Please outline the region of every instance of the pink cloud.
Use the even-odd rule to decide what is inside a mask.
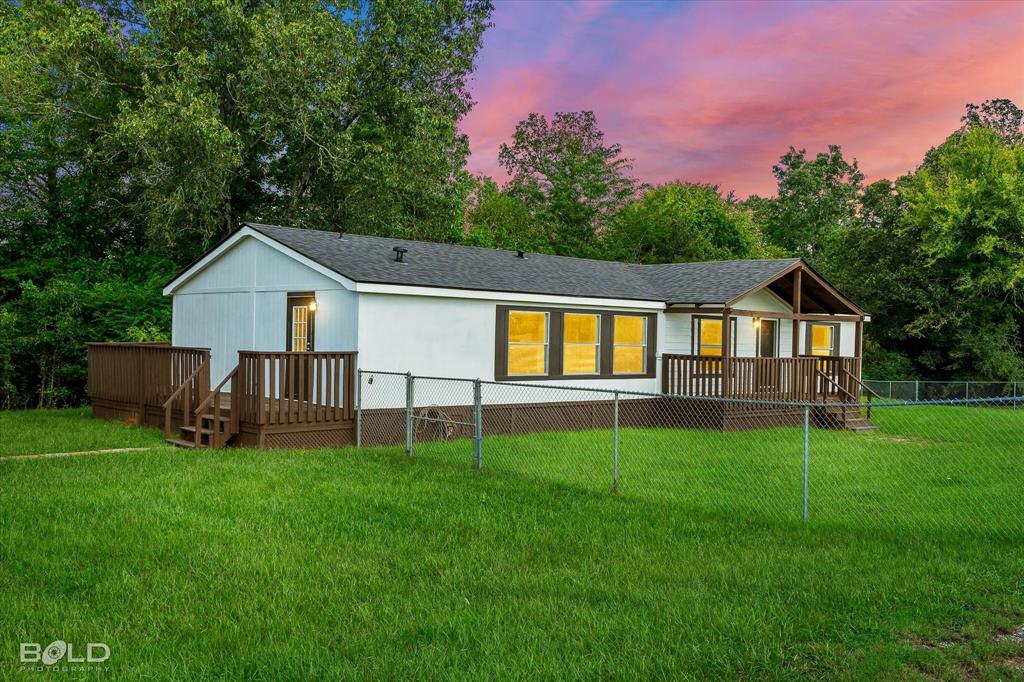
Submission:
[[[530,32],[547,23],[549,31],[538,41],[534,33],[523,33],[519,51],[516,36],[498,36],[494,42],[507,46],[503,55],[484,54],[475,92],[479,104],[464,123],[473,149],[470,168],[495,174],[498,145],[510,137],[516,122],[532,111],[594,109],[609,140],[618,141],[636,161],[635,173],[647,182],[680,179],[716,183],[741,194],[773,192],[771,166],[790,144],[814,152],[831,143],[841,144],[848,157],[857,157],[869,178],[891,177],[912,169],[928,148],[942,141],[958,125],[965,103],[1004,96],[1024,103],[1024,4],[968,2],[962,3],[705,4],[692,6],[643,6],[635,13],[631,6],[602,3],[568,12],[560,4],[546,17],[542,5],[530,5],[534,15],[516,17],[514,32]],[[493,31],[502,31],[500,8]]]

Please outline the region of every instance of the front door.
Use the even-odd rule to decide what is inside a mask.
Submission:
[[[314,351],[316,302],[312,294],[289,294],[287,302],[287,351],[305,353]],[[310,400],[313,389],[313,376],[308,356],[289,356],[285,361],[285,392],[292,400]]]
[[[316,306],[314,296],[307,294],[289,294],[288,299],[287,332],[287,351],[310,352],[314,350],[314,335]]]
[[[761,319],[758,331],[758,357],[777,357],[777,343],[778,321],[773,319]]]

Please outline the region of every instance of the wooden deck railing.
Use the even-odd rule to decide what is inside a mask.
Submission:
[[[262,426],[293,424],[328,424],[353,421],[355,417],[355,352],[257,352],[241,351],[239,357],[237,382],[238,392],[233,391],[233,412],[237,412],[241,423]]]
[[[180,410],[182,417],[182,426],[191,426],[195,423],[193,419],[193,406],[202,399],[204,390],[208,392],[210,360],[208,356],[172,393],[163,404],[164,412],[164,419],[163,426],[165,439],[171,438],[172,432],[172,415],[175,410]]]
[[[735,357],[725,359],[718,357],[668,354],[662,356],[662,393],[700,397],[726,397],[742,399],[801,402],[846,401],[855,402],[857,394],[857,380],[860,376],[860,359],[851,357],[807,357],[785,358]]]
[[[181,385],[189,381],[192,386],[191,399],[208,394],[210,385],[209,368],[210,349],[205,348],[179,347],[161,343],[91,343],[87,345],[88,359],[88,392],[94,408],[112,415],[136,414],[139,422],[157,426],[164,420],[164,404]],[[175,411],[183,409],[184,393],[178,393],[171,406]],[[206,363],[206,369],[195,372]]]

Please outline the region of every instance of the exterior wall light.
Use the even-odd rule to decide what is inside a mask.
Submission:
[[[317,301],[314,299],[308,303],[308,310],[311,312],[316,312],[316,311],[318,307]]]
[[[761,325],[761,319],[757,317],[753,318],[753,326],[755,329],[759,329]]]

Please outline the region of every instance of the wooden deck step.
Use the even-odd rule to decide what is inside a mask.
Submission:
[[[194,437],[196,431],[196,427],[192,426],[182,426],[178,428],[182,435],[188,434]],[[200,431],[201,435],[206,436],[212,436],[214,432],[212,429],[202,428]]]
[[[180,439],[168,438],[164,440],[169,444],[173,445],[177,447],[188,448],[195,448],[195,444],[194,441]]]

